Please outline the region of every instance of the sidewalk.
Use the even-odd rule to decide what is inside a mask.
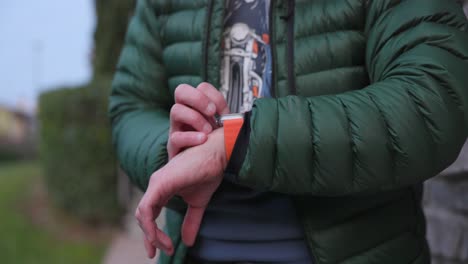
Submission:
[[[124,230],[114,238],[109,247],[103,261],[103,264],[155,264],[157,257],[151,260],[147,258],[143,242],[143,235],[134,217],[133,213],[140,198],[140,196],[134,199],[134,204],[125,218],[125,226]],[[164,210],[157,220],[158,226],[164,226]]]
[[[157,262],[154,260],[149,260],[145,255],[145,250],[143,245],[142,240],[132,237],[125,233],[120,233],[114,240],[108,250],[107,254],[104,259],[103,264],[131,264],[135,263],[148,264],[153,264]]]

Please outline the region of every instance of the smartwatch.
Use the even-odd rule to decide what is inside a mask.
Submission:
[[[240,130],[242,128],[244,121],[244,114],[240,113],[233,114],[229,114],[218,116],[216,118],[216,122],[218,126],[224,128],[224,135],[225,149],[227,161],[229,161]]]

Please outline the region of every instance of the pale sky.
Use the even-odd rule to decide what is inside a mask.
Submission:
[[[20,102],[25,102],[30,105],[34,105],[37,98],[41,91],[55,88],[65,85],[79,85],[87,82],[91,76],[90,54],[92,49],[92,38],[95,22],[93,0],[0,0],[0,105],[14,107]]]

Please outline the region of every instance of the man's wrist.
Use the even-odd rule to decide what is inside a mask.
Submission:
[[[223,166],[224,170],[227,166],[228,161],[227,159],[225,147],[224,138],[224,129],[225,128],[221,127],[212,132],[209,136],[209,137],[213,137],[213,139],[217,142],[216,146],[216,159],[220,160]]]

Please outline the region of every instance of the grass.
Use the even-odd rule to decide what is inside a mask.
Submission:
[[[60,264],[68,263],[71,264],[87,264],[100,263],[104,253],[106,243],[102,242],[96,242],[91,239],[78,239],[65,235],[57,235],[57,232],[52,232],[47,226],[35,223],[34,218],[24,208],[24,204],[33,198],[32,194],[34,188],[40,180],[40,170],[38,162],[23,162],[19,163],[0,163],[0,263],[11,264],[9,263],[32,264]],[[62,228],[61,225],[56,225],[57,220],[47,221],[55,226],[55,231]],[[47,216],[49,220],[55,217]]]

